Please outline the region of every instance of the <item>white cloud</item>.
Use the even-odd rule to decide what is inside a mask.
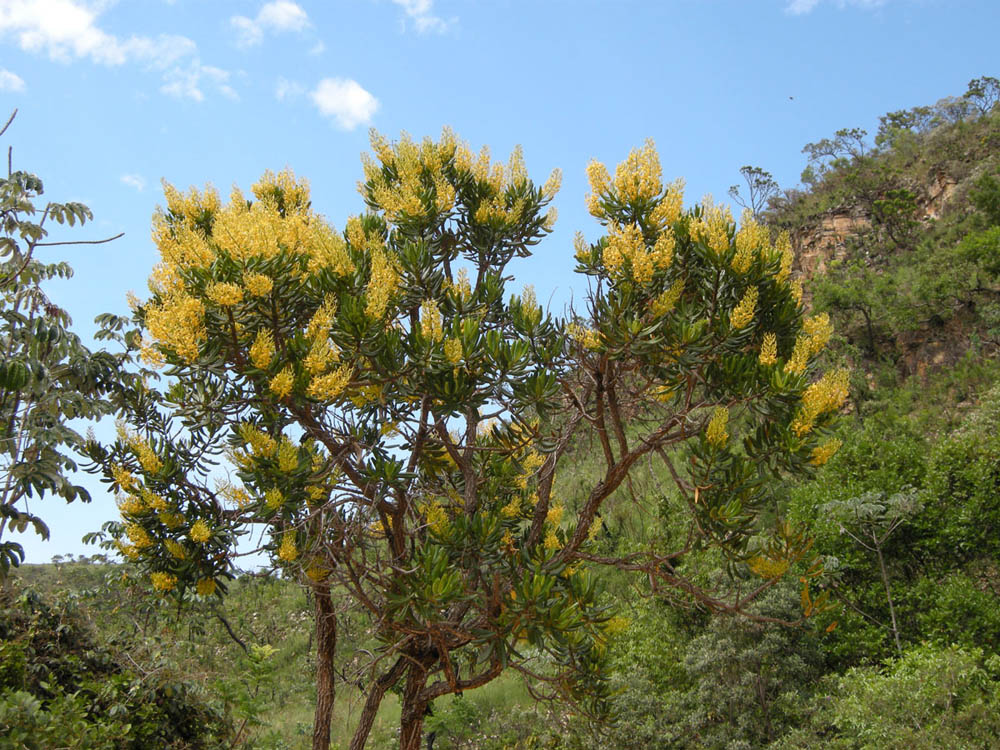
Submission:
[[[808,13],[815,9],[823,0],[788,0],[786,7],[786,12],[793,15],[803,15]],[[836,0],[837,6],[842,9],[848,6],[859,7],[865,9],[871,9],[883,6],[889,0]]]
[[[142,176],[135,174],[125,174],[120,177],[120,182],[127,186],[132,188],[137,191],[142,192],[145,186],[146,182]]]
[[[392,2],[401,7],[413,23],[418,33],[434,32],[443,33],[455,20],[446,21],[432,12],[433,0],[392,0]]]
[[[358,126],[369,122],[379,106],[378,100],[355,81],[341,78],[327,78],[320,81],[315,90],[310,93],[310,97],[321,114],[334,119],[339,127],[346,130],[351,130]]]
[[[308,54],[315,56],[321,55],[327,49],[323,41],[319,41],[309,50]]]
[[[25,90],[25,82],[21,77],[14,73],[0,67],[0,92],[20,92]]]
[[[275,90],[275,96],[280,101],[296,98],[305,92],[305,87],[300,83],[279,76]]]
[[[161,34],[155,37],[134,35],[124,38],[108,33],[97,25],[98,16],[111,4],[106,1],[88,3],[83,0],[0,0],[0,38],[13,37],[21,49],[27,52],[46,55],[51,59],[62,63],[84,58],[96,64],[119,66],[134,63],[145,69],[159,72],[164,78],[163,91],[201,100],[204,96],[198,85],[202,78],[214,83],[226,96],[234,93],[226,82],[229,73],[201,64],[195,42],[187,37]],[[174,81],[184,77],[195,82],[183,89],[184,93],[174,91]]]
[[[252,19],[245,16],[233,16],[230,20],[230,24],[238,31],[240,46],[249,47],[258,44],[262,41],[265,32],[301,31],[310,25],[308,16],[303,8],[290,0],[274,0],[262,6],[256,17]]]

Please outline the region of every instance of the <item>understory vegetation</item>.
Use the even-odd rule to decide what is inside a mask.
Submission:
[[[801,188],[780,192],[761,168],[743,168],[752,194],[746,204],[774,236],[787,231],[798,253],[797,275],[810,316],[828,316],[835,331],[819,361],[825,372],[850,371],[849,394],[821,445],[791,448],[823,460],[802,461],[769,482],[769,503],[739,519],[746,537],[738,555],[723,544],[693,543],[684,482],[674,482],[672,445],[659,463],[643,456],[576,535],[583,551],[577,561],[599,580],[583,595],[568,584],[560,607],[587,612],[521,619],[501,636],[504,667],[482,685],[461,689],[461,677],[422,708],[422,745],[435,750],[590,750],[633,747],[677,750],[990,748],[1000,746],[1000,171],[1000,80],[980,77],[960,97],[885,115],[874,137],[852,128],[804,148],[808,161]],[[253,573],[229,568],[210,588],[190,557],[169,575],[136,552],[123,562],[101,556],[16,567],[0,592],[0,748],[315,748],[317,613],[327,607],[336,624],[330,747],[349,747],[377,679],[390,618],[400,616],[390,595],[376,620],[331,570],[346,563],[327,548],[305,548],[304,536],[289,537],[269,500],[249,522],[273,525],[273,566]],[[594,432],[575,435],[557,447],[563,468],[540,493],[560,509],[556,519],[542,511],[533,537],[526,505],[524,524],[525,581],[572,543],[577,527],[558,524],[591,513],[590,494],[606,474],[610,448]],[[408,732],[406,680],[400,671],[386,687],[364,746],[390,749]],[[427,505],[405,541],[414,550],[459,546],[446,529],[457,518],[449,505]],[[630,305],[629,290],[577,321],[570,342],[586,363],[614,304]],[[495,530],[477,532],[502,555],[522,539],[502,505]],[[583,646],[551,623],[561,617],[587,635],[587,668],[572,672],[594,690],[579,690],[566,671]],[[650,400],[638,404],[618,439],[623,445],[643,442]],[[535,300],[515,296],[496,324],[518,327]],[[428,346],[473,337],[472,331],[444,330],[435,307],[437,330]],[[597,277],[606,240],[576,256]],[[683,459],[710,462],[717,430]],[[516,572],[503,611],[513,610],[525,585]],[[447,464],[447,430],[443,427],[432,472]],[[128,533],[112,524],[105,546],[121,550]],[[394,523],[384,514],[365,521],[391,535]],[[311,554],[314,566],[304,572],[284,564]],[[359,486],[391,461],[386,453],[358,481]],[[407,566],[425,565],[431,554],[410,551]],[[251,458],[245,482],[265,482]],[[380,189],[374,172],[366,175],[371,203]],[[190,584],[188,597],[166,597],[164,591]],[[446,288],[439,299],[442,312],[458,297]],[[444,380],[455,364],[435,355]],[[94,465],[114,461],[90,445]],[[549,192],[526,192],[540,207]],[[504,460],[523,463],[525,457],[511,449]],[[117,461],[136,440],[126,434]],[[666,295],[675,282],[657,277]],[[132,403],[132,418],[149,404]]]

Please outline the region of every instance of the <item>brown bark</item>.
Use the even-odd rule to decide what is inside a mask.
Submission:
[[[335,686],[334,658],[336,649],[336,617],[328,585],[318,585],[313,588],[315,600],[316,642],[317,646],[316,659],[316,681],[317,695],[312,743],[312,750],[329,750],[330,742],[332,713],[334,704]]]
[[[408,665],[407,676],[404,690],[400,723],[400,750],[420,750],[423,726],[428,701],[421,695],[426,684],[427,678],[427,671],[420,665],[412,662]]]
[[[349,750],[363,750],[370,732],[379,707],[386,691],[395,684],[402,675],[406,666],[405,657],[400,657],[390,670],[383,674],[373,683],[364,707],[355,733],[352,739]]]

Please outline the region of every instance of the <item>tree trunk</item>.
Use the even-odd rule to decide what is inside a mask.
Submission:
[[[411,662],[408,666],[406,682],[403,697],[401,714],[400,750],[420,750],[423,726],[427,704],[426,700],[421,699],[420,694],[425,686],[427,673],[423,667]]]
[[[375,680],[371,687],[349,750],[363,750],[372,727],[379,707],[386,691],[394,685],[402,675],[407,663],[404,658],[400,657],[391,669]]]
[[[335,690],[334,658],[336,649],[336,618],[328,585],[318,585],[313,588],[315,603],[316,641],[316,683],[317,693],[312,744],[312,750],[329,750]]]
[[[892,632],[899,657],[903,654],[899,632],[887,573],[881,549],[881,545],[876,542],[876,551],[882,579],[885,589],[891,618]]]

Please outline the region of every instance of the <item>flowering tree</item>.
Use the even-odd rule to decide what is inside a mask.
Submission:
[[[133,322],[109,316],[105,323],[151,366],[164,367],[166,386],[122,388],[120,439],[112,446],[90,445],[90,454],[121,498],[122,522],[108,526],[123,554],[147,568],[154,587],[177,596],[220,596],[231,573],[236,540],[253,528],[265,528],[263,549],[313,590],[316,606],[318,696],[313,748],[328,747],[336,633],[333,597],[348,597],[367,613],[382,643],[351,748],[363,748],[385,691],[398,685],[402,698],[400,748],[419,748],[424,714],[434,698],[478,687],[512,667],[599,711],[604,690],[600,669],[611,613],[599,606],[590,561],[616,564],[686,590],[714,606],[737,609],[754,595],[723,603],[679,576],[670,562],[682,551],[649,548],[622,559],[598,555],[599,509],[646,454],[665,461],[690,509],[693,540],[720,546],[735,562],[749,562],[767,589],[806,548],[789,530],[758,551],[746,545],[771,475],[821,462],[836,448],[819,437],[846,394],[842,373],[807,384],[830,328],[825,320],[803,321],[786,238],[772,248],[766,231],[748,219],[738,233],[727,211],[707,204],[684,212],[679,184],[664,187],[653,147],[634,152],[612,178],[601,165],[591,165],[591,210],[609,229],[596,245],[578,242],[579,270],[593,279],[589,319],[566,325],[541,309],[530,289],[508,296],[504,269],[550,231],[558,172],[539,188],[527,176],[519,149],[506,164],[492,162],[486,148],[476,156],[447,130],[438,142],[374,138],[360,190],[369,209],[338,234],[311,208],[307,186],[288,172],[264,175],[249,200],[237,190],[225,206],[212,188],[183,194],[166,186],[167,207],[153,221],[163,261],[150,278],[151,298],[134,302]],[[562,458],[581,431],[598,434],[607,469],[578,505],[554,490]],[[233,469],[224,479],[212,467],[222,459]]]

